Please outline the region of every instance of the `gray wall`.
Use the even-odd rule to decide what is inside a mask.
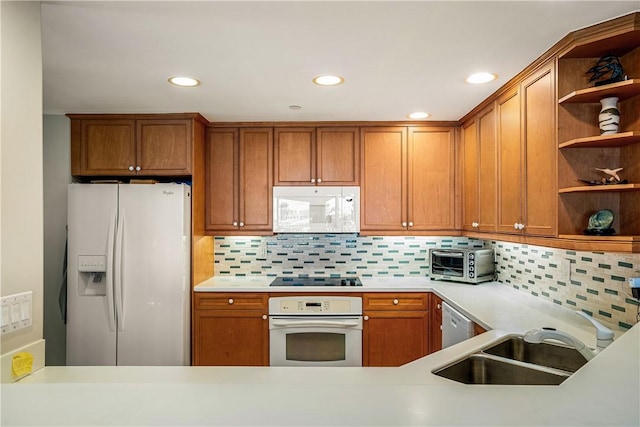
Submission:
[[[65,116],[45,115],[43,119],[43,176],[44,198],[44,337],[46,341],[46,357],[45,362],[47,366],[58,365],[66,365],[66,327],[62,320],[58,302],[63,276],[63,265],[65,249],[67,214],[67,185],[71,182],[70,171],[70,130],[69,119]]]

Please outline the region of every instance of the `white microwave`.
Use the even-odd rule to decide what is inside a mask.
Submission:
[[[273,231],[277,233],[345,233],[360,232],[360,187],[309,187],[299,186],[295,187],[281,186],[274,186],[273,191]]]

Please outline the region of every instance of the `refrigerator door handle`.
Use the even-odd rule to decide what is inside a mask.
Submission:
[[[109,221],[107,249],[106,282],[106,292],[108,308],[108,318],[109,328],[111,331],[115,331],[116,325],[114,299],[114,285],[113,281],[114,275],[114,243],[116,231],[116,211],[114,210],[111,215]]]
[[[125,214],[124,209],[121,209],[118,216],[118,222],[115,246],[115,309],[118,327],[119,332],[124,330],[123,292],[122,273],[123,268],[122,264],[123,260],[123,238],[125,223]]]

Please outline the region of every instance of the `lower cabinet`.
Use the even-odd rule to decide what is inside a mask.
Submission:
[[[428,293],[364,293],[363,298],[363,366],[399,366],[427,355],[428,351],[428,328],[429,324]]]
[[[268,294],[263,293],[194,293],[193,365],[198,366],[208,365],[213,366],[269,366]]]
[[[430,328],[430,343],[429,353],[433,353],[442,349],[442,299],[434,293],[430,293],[430,307],[431,305],[430,316],[431,321]]]

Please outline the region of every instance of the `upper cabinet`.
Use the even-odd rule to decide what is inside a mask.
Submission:
[[[222,235],[235,234],[272,234],[272,192],[273,132],[272,128],[211,128],[207,131],[206,152],[206,216],[205,227],[208,234]]]
[[[191,176],[193,172],[194,156],[194,141],[204,139],[206,120],[198,114],[111,115],[77,114],[70,114],[71,124],[71,167],[73,176],[111,176],[115,177],[156,176]]]
[[[566,47],[558,55],[558,140],[559,144],[558,167],[558,227],[559,237],[576,241],[583,247],[595,250],[628,251],[640,251],[640,14],[636,13],[575,32]],[[602,56],[610,54],[618,56],[628,80],[597,86],[588,81],[589,75],[585,74]],[[621,119],[619,132],[611,135],[600,135],[598,117],[601,107],[600,99],[617,96]],[[609,236],[584,235],[591,215],[602,209],[613,210],[615,235]],[[617,175],[628,183],[601,185],[590,185],[581,181],[599,181],[605,176],[595,168],[621,169]]]
[[[455,227],[456,210],[455,157],[456,130],[454,126],[432,127],[398,127],[361,127],[362,180],[361,187],[361,232],[390,234],[403,233],[425,233],[451,232]]]
[[[497,118],[497,152],[498,156],[497,179],[498,189],[497,232],[543,236],[556,236],[556,215],[557,196],[555,190],[557,184],[556,165],[556,156],[557,152],[555,118],[556,109],[555,82],[555,61],[551,60],[529,75],[519,84],[499,97],[496,102]]]
[[[480,112],[473,118],[462,125],[462,168],[463,190],[463,229],[470,231],[492,232],[496,230],[496,122],[495,108],[492,104]]]
[[[359,138],[359,129],[355,127],[305,127],[289,128],[275,128],[274,155],[274,185],[325,185],[329,186],[342,185],[359,185],[359,155],[360,151]]]

